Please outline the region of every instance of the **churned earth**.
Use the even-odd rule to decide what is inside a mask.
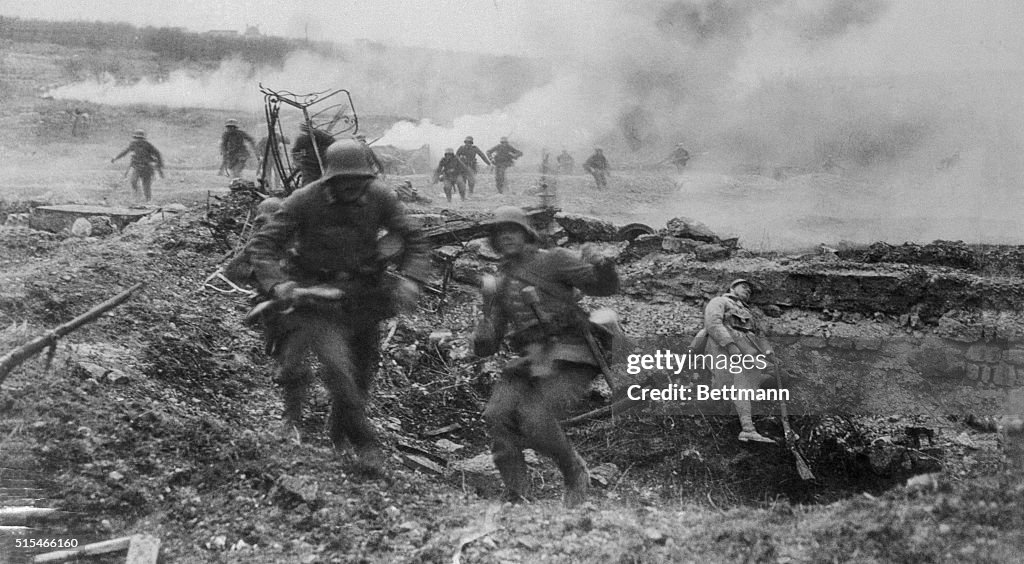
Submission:
[[[530,463],[537,500],[517,507],[499,503],[499,480],[487,458],[487,440],[479,417],[501,362],[469,356],[466,339],[475,321],[476,288],[456,281],[441,306],[437,295],[425,294],[418,310],[381,328],[385,351],[370,416],[385,440],[389,458],[383,475],[366,475],[352,464],[351,454],[331,448],[324,430],[328,406],[322,390],[311,398],[302,438],[279,431],[280,403],[259,331],[243,324],[249,300],[204,286],[204,282],[239,244],[246,209],[216,173],[216,141],[224,116],[220,111],[93,107],[93,130],[87,139],[70,139],[62,131],[67,104],[24,95],[0,109],[5,164],[0,171],[0,210],[5,218],[43,202],[135,205],[123,178],[125,162],[110,164],[134,127],[145,127],[167,160],[166,178],[154,181],[153,215],[115,234],[81,238],[13,225],[0,226],[0,353],[4,353],[137,283],[146,285],[123,305],[59,341],[48,365],[45,351],[0,381],[0,482],[17,483],[30,499],[16,500],[60,510],[53,519],[28,523],[29,531],[3,531],[0,557],[18,563],[41,551],[13,549],[17,535],[76,539],[81,544],[134,534],[157,536],[167,562],[927,562],[1009,562],[1024,554],[1024,487],[1020,466],[1009,463],[994,438],[944,414],[883,413],[872,424],[880,440],[909,425],[933,429],[942,455],[927,474],[879,474],[812,461],[818,481],[801,482],[790,454],[781,447],[738,445],[734,418],[657,406],[574,427],[569,432],[594,471],[592,501],[577,510],[562,509],[557,471],[545,460]],[[588,176],[556,177],[557,204],[566,211],[598,216],[620,225],[641,221],[659,229],[673,216],[702,220],[724,237],[738,235],[752,265],[755,252],[802,249],[844,240],[870,242],[888,226],[911,228],[868,205],[886,191],[867,180],[822,173],[770,176],[724,173],[697,161],[689,172],[616,170],[608,192],[596,192]],[[707,296],[686,297],[638,292],[586,303],[615,307],[633,334],[688,342]],[[510,193],[499,196],[485,172],[472,200],[449,206],[423,175],[408,178],[432,202],[424,211],[483,212],[502,204],[535,204],[541,177],[524,164],[512,170]],[[893,315],[839,324],[846,337],[886,335],[901,324]],[[621,266],[629,289],[656,275],[656,261],[623,258]],[[789,311],[783,322],[819,329],[821,312]],[[769,412],[758,419],[768,434],[782,436],[776,418]],[[596,393],[580,411],[605,404]]]

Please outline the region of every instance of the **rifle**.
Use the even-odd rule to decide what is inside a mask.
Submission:
[[[96,319],[106,312],[119,305],[131,297],[131,295],[146,284],[138,283],[127,290],[94,307],[85,313],[58,327],[48,333],[33,340],[19,347],[0,358],[0,384],[5,379],[9,372],[25,361],[47,348],[50,349],[47,359],[47,367],[54,356],[57,340],[84,325]]]

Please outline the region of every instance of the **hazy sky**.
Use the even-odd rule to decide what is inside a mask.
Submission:
[[[505,0],[229,0],[31,0],[0,0],[0,15],[63,20],[71,19],[121,21],[141,26],[168,27],[180,26],[195,31],[222,29],[244,30],[247,25],[256,25],[265,34],[286,36],[343,42],[359,39],[368,39],[462,50],[497,52],[511,52],[526,45],[517,29],[517,13],[525,3]]]
[[[599,32],[615,34],[615,25],[605,25],[601,7],[609,2],[571,0],[285,0],[78,0],[44,1],[0,0],[0,15],[34,18],[121,21],[143,26],[179,26],[198,31],[213,29],[244,30],[246,25],[256,25],[267,34],[346,42],[359,38],[461,50],[514,53],[550,54],[552,45]],[[824,58],[818,52],[810,64],[839,68],[868,69],[890,64],[898,69],[985,65],[1021,67],[1024,60],[1024,36],[1018,28],[1024,20],[1024,3],[1019,0],[900,0],[891,3],[883,18],[859,36],[856,49],[845,43]],[[783,70],[805,63],[809,56],[792,50],[791,45],[774,45],[766,38],[755,63]],[[779,10],[810,11],[830,4],[833,0],[791,0],[778,3]],[[878,4],[882,0],[861,0],[862,5]]]

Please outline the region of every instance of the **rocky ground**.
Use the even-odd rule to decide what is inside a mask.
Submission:
[[[385,477],[361,476],[347,455],[330,449],[323,431],[327,407],[323,394],[313,399],[303,441],[275,433],[280,409],[258,332],[241,325],[248,301],[203,288],[203,279],[221,263],[229,244],[213,236],[203,192],[180,213],[163,212],[108,237],[73,238],[17,227],[4,229],[3,339],[5,350],[140,281],[147,285],[133,300],[61,341],[49,369],[38,358],[17,369],[0,388],[6,472],[30,477],[41,491],[41,503],[61,509],[59,520],[31,524],[36,531],[86,542],[143,532],[159,537],[170,562],[338,562],[447,561],[457,554],[465,561],[791,561],[1007,561],[1019,553],[1022,485],[1017,472],[1006,471],[993,437],[948,420],[938,434],[946,456],[925,479],[904,486],[907,475],[873,475],[816,465],[819,483],[801,483],[784,449],[735,445],[732,419],[655,408],[573,429],[573,437],[595,470],[593,502],[569,513],[560,508],[557,474],[545,460],[533,466],[539,501],[521,507],[496,503],[499,484],[486,459],[486,440],[478,417],[499,364],[467,356],[464,341],[472,322],[473,288],[458,283],[439,314],[435,298],[426,297],[420,310],[383,329],[386,353],[372,415],[387,440],[390,459]],[[696,306],[617,298],[607,301],[625,314],[630,332],[654,334],[692,321]],[[964,431],[971,438],[970,449],[951,440]],[[449,330],[454,337],[440,342],[430,334]],[[781,435],[774,422],[763,420],[766,431]]]
[[[311,399],[302,439],[278,432],[280,406],[259,332],[242,324],[249,300],[203,286],[234,246],[244,219],[215,165],[215,140],[224,116],[217,112],[93,107],[95,129],[88,139],[69,139],[58,132],[66,103],[21,96],[0,111],[7,162],[0,172],[0,210],[5,218],[45,202],[135,205],[124,184],[122,166],[109,164],[134,127],[145,126],[168,158],[167,179],[156,181],[151,216],[118,233],[83,238],[31,229],[17,221],[0,229],[0,353],[4,353],[138,282],[146,284],[130,301],[59,341],[47,366],[47,352],[25,363],[0,382],[0,491],[4,505],[31,504],[60,510],[47,520],[12,523],[0,535],[0,561],[22,562],[42,549],[16,550],[14,538],[74,538],[81,544],[134,534],[155,535],[168,562],[900,562],[1009,562],[1024,552],[1024,491],[1019,454],[963,411],[910,411],[900,400],[884,403],[890,410],[830,424],[854,423],[862,433],[841,448],[807,451],[818,481],[800,481],[792,456],[782,447],[738,445],[734,419],[700,411],[657,406],[574,427],[570,433],[594,471],[592,501],[578,510],[562,510],[557,473],[547,460],[530,463],[537,501],[519,506],[501,505],[479,416],[502,359],[476,359],[466,349],[477,292],[469,282],[456,280],[443,303],[426,293],[418,310],[382,328],[385,353],[370,416],[385,440],[389,458],[384,476],[362,475],[348,453],[332,450],[323,431],[328,407],[322,391]],[[829,251],[817,247],[847,227],[870,228],[865,202],[873,191],[863,181],[816,173],[785,179],[697,170],[682,176],[618,170],[607,193],[596,192],[587,176],[557,178],[558,206],[569,212],[598,216],[619,225],[642,221],[660,230],[671,217],[692,216],[726,237],[740,236],[740,250],[727,260],[698,261],[692,253],[632,252],[619,242],[625,295],[586,302],[619,310],[630,333],[659,342],[687,342],[699,323],[702,304],[733,273],[795,271],[801,280],[836,267],[874,270],[883,278],[925,262],[939,269],[912,277],[942,281],[953,267],[1001,286],[1010,297],[1020,281],[1003,257],[950,247],[849,246]],[[810,339],[860,343],[899,334],[924,341],[954,325],[1009,328],[1018,320],[1010,307],[1005,320],[971,301],[940,317],[829,306],[762,304],[781,337],[784,356],[811,346],[795,369],[814,384],[830,360]],[[513,170],[510,194],[498,195],[485,175],[470,202],[448,205],[423,176],[408,177],[433,202],[420,211],[476,216],[503,203],[534,204],[540,177],[524,166]],[[800,222],[758,199],[765,194],[806,203]],[[718,211],[720,201],[765,214],[760,226]],[[795,418],[808,442],[824,419],[813,413]],[[782,436],[770,407],[757,420],[766,433]],[[1009,395],[1014,385],[984,381],[989,396]],[[986,368],[1004,365],[998,352],[974,355]],[[843,357],[843,370],[863,362],[852,344]],[[912,441],[909,428],[931,429],[934,440]],[[472,255],[467,272],[493,265]],[[894,362],[885,368],[896,373],[919,365]],[[663,277],[688,283],[672,288],[654,283]],[[580,411],[605,405],[597,392]],[[853,214],[837,219],[837,207],[848,201]]]

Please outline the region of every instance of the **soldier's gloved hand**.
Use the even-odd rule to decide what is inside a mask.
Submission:
[[[395,291],[396,303],[401,311],[410,311],[414,310],[417,304],[420,292],[419,286],[413,281],[406,279],[401,279]]]
[[[296,289],[298,288],[298,284],[293,281],[287,281],[275,285],[272,290],[272,294],[275,299],[277,299],[286,301],[294,299]]]

